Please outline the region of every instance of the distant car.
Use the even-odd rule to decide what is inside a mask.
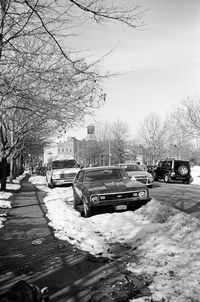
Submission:
[[[46,175],[47,185],[51,188],[55,187],[56,186],[67,184],[72,184],[75,177],[77,173],[80,169],[79,164],[73,159],[66,159],[64,160],[54,160],[47,165]]]
[[[160,160],[157,165],[158,166],[154,169],[155,179],[154,177],[155,180],[162,179],[167,183],[171,181],[176,180],[180,181],[183,183],[189,184],[191,180],[190,162],[186,160],[166,159],[164,160]]]
[[[147,171],[146,171],[139,165],[135,163],[134,164],[130,163],[124,163],[116,165],[122,167],[128,174],[132,179],[143,183],[144,184],[149,187],[152,187],[154,180],[154,176],[153,178],[152,174]]]
[[[147,187],[139,182],[130,180],[130,178],[123,168],[115,166],[103,166],[101,167],[92,167],[84,168],[79,171],[76,176],[72,187],[74,196],[74,208],[78,209],[82,208],[82,210],[84,217],[88,217],[92,215],[93,211],[102,209],[105,211],[109,210],[122,211],[135,208],[136,206],[144,204],[151,200],[149,195],[149,191]]]

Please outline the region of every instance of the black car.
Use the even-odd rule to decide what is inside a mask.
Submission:
[[[85,217],[89,217],[93,212],[101,209],[106,210],[124,211],[125,210],[135,208],[136,206],[144,204],[151,200],[148,188],[143,184],[139,182],[130,180],[130,178],[126,171],[123,168],[114,166],[103,166],[101,167],[92,167],[84,168],[79,171],[76,176],[73,184],[74,204],[74,208],[82,211],[84,216]]]
[[[185,160],[168,159],[159,161],[157,166],[154,170],[154,180],[163,179],[167,183],[168,183],[172,180],[178,180],[182,182],[183,183],[189,184],[191,179],[191,177],[190,162]]]

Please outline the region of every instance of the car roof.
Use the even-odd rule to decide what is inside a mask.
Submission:
[[[116,169],[123,169],[121,167],[117,166],[99,166],[97,167],[86,167],[81,169],[81,171],[86,171],[84,172],[89,171],[96,171],[104,169],[108,169],[106,170],[111,169],[109,170],[113,169],[111,170]]]

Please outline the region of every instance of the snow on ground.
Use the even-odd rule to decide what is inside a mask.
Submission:
[[[14,194],[10,192],[6,192],[0,191],[0,229],[3,228],[4,224],[6,220],[6,216],[7,216],[5,211],[4,210],[12,208],[11,207],[11,201],[9,200],[12,196]],[[9,191],[10,190],[19,190],[21,186],[20,187],[20,182],[24,177],[24,175],[20,175],[20,176],[13,180],[13,182],[11,183],[8,182],[6,185],[6,189]]]
[[[115,243],[125,243],[133,247],[129,253],[137,253],[138,259],[135,263],[135,255],[133,255],[133,261],[127,264],[127,268],[132,272],[148,283],[152,294],[153,301],[171,301],[175,302],[188,301],[199,301],[200,293],[199,282],[200,284],[200,264],[199,260],[200,252],[200,222],[198,219],[162,204],[158,201],[154,200],[135,212],[130,211],[97,215],[90,218],[85,218],[81,217],[80,213],[73,209],[73,197],[71,188],[58,188],[46,191],[47,195],[44,199],[47,209],[47,215],[54,230],[56,236],[62,240],[66,240],[80,248],[89,252],[97,256],[111,257],[114,255],[110,251],[110,244]],[[192,184],[200,184],[200,167],[194,167],[192,171],[193,180]],[[148,301],[141,297],[138,301]],[[37,184],[37,180],[32,179]]]
[[[193,180],[191,184],[195,184],[200,185],[200,167],[198,166],[193,166],[195,167],[191,168],[191,173]]]
[[[66,240],[80,248],[98,256],[112,257],[114,255],[110,251],[110,244],[115,243],[125,243],[133,247],[129,253],[136,253],[138,257],[135,263],[135,254],[133,256],[133,261],[127,262],[127,268],[132,272],[148,283],[152,294],[152,301],[170,301],[175,302],[190,301],[199,301],[200,293],[200,264],[199,260],[200,252],[200,220],[162,204],[159,201],[153,200],[135,212],[130,211],[97,215],[90,218],[85,218],[81,217],[80,213],[73,209],[73,197],[71,187],[57,188],[51,190],[45,186],[45,177],[37,176],[31,177],[30,181],[37,185],[41,190],[45,190],[47,194],[44,199],[47,209],[47,215],[50,221],[49,223],[54,230],[56,236],[62,240]],[[192,172],[193,180],[192,184],[200,184],[200,167],[193,167]],[[0,208],[6,204],[5,202],[10,197],[9,193],[0,192]],[[2,227],[5,217],[0,217],[0,227]],[[149,301],[142,298],[133,301]],[[8,202],[7,207],[11,206]]]

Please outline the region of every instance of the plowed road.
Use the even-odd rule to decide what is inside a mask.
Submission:
[[[171,183],[165,183],[161,181],[158,181],[154,183],[153,188],[150,189],[150,196],[157,200],[174,207],[182,211],[192,215],[198,218],[200,218],[200,186],[198,185],[191,185],[181,184],[177,182]]]

